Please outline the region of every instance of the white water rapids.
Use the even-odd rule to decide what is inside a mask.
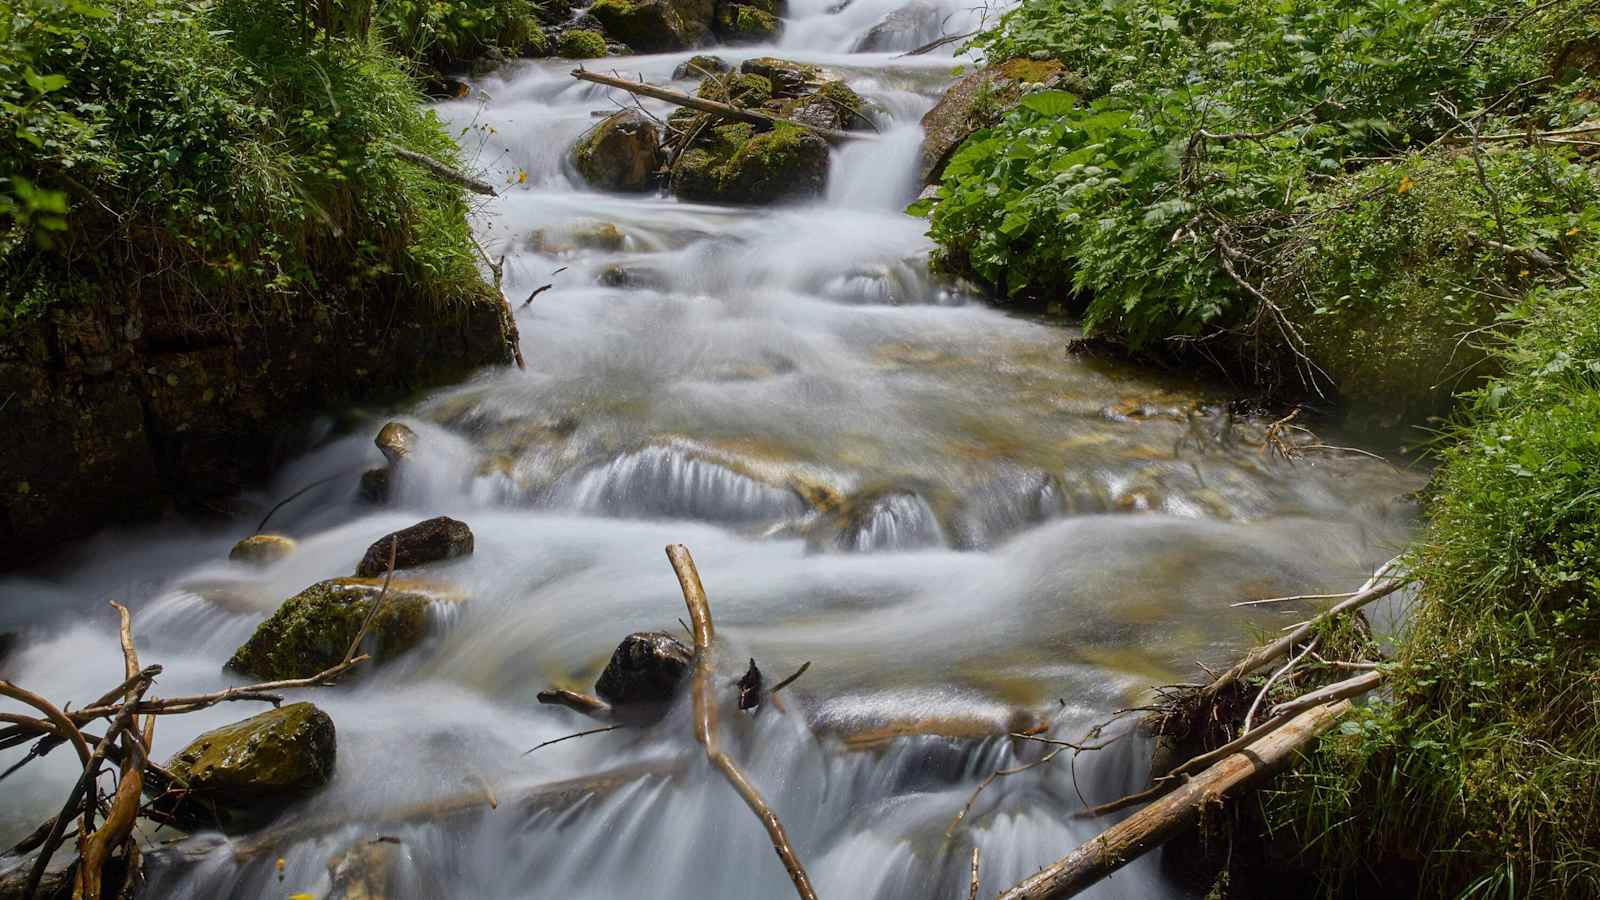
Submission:
[[[1039,757],[1039,746],[938,735],[1003,732],[1018,710],[1037,712],[1068,740],[1156,683],[1191,680],[1195,661],[1226,659],[1250,634],[1302,618],[1307,607],[1229,608],[1236,599],[1352,588],[1406,539],[1404,495],[1421,481],[1375,460],[1331,454],[1288,463],[1262,451],[1262,424],[1190,409],[1226,394],[1197,383],[1065,353],[1071,330],[997,310],[928,275],[925,224],[900,212],[914,194],[920,118],[952,78],[948,54],[899,59],[894,54],[977,23],[960,0],[930,2],[932,26],[905,30],[878,53],[850,53],[903,0],[795,0],[778,46],[714,50],[731,61],[764,54],[819,63],[869,100],[883,136],[836,150],[825,197],[780,209],[722,208],[588,190],[567,158],[577,138],[627,97],[569,78],[567,61],[513,62],[438,111],[503,190],[478,223],[490,255],[506,254],[506,291],[515,306],[541,283],[555,284],[517,315],[528,371],[496,370],[393,409],[358,411],[253,497],[263,507],[322,477],[382,464],[371,437],[391,417],[420,433],[419,451],[387,508],[361,504],[349,473],[286,505],[270,526],[300,540],[298,553],[262,571],[226,561],[259,512],[227,528],[157,525],[107,533],[77,549],[69,565],[1,581],[0,629],[22,632],[4,676],[59,701],[86,702],[122,680],[110,598],[129,604],[145,662],[165,665],[156,693],[171,696],[235,684],[221,664],[280,601],[318,580],[350,574],[365,548],[387,532],[439,514],[463,519],[477,535],[472,557],[425,572],[468,596],[411,655],[336,688],[300,693],[331,713],[339,733],[335,780],[279,823],[337,823],[240,859],[228,838],[199,838],[202,860],[158,865],[145,897],[271,898],[330,890],[329,860],[356,841],[395,837],[397,898],[781,898],[792,892],[758,822],[697,751],[685,708],[651,731],[599,734],[520,755],[534,744],[591,726],[576,714],[534,702],[548,684],[587,689],[613,647],[630,630],[676,630],[685,608],[661,548],[681,541],[699,561],[732,680],[754,656],[772,682],[810,660],[784,711],[722,715],[729,748],[773,804],[825,899],[964,898],[971,847],[980,847],[985,897],[1068,851],[1105,826],[1070,813],[1137,788],[1144,761],[1135,741],[996,781],[950,839],[945,830],[984,774]],[[78,767],[61,751],[0,785],[0,837],[8,846],[58,807]],[[637,764],[683,762],[557,810],[518,806],[521,788]],[[248,703],[160,720],[155,755],[163,760],[201,732],[257,711]],[[1150,857],[1094,889],[1096,898],[1178,897]],[[665,84],[688,53],[595,60],[589,66]],[[449,821],[395,821],[395,810],[482,791],[499,797]],[[813,514],[797,483],[853,499],[844,517]],[[580,249],[572,236],[599,222],[626,235],[620,250]],[[865,748],[838,738],[878,728],[924,733]]]

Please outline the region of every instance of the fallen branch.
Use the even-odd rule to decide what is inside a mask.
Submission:
[[[536,694],[537,701],[543,704],[563,706],[590,717],[603,721],[610,721],[615,713],[609,704],[595,696],[564,689],[549,689]]]
[[[863,134],[813,126],[796,120],[774,116],[695,96],[668,88],[613,77],[577,68],[571,73],[574,78],[665,101],[680,106],[752,124],[769,127],[782,123],[805,129],[836,145],[866,138]]]
[[[1197,822],[1207,808],[1221,801],[1228,794],[1285,766],[1300,750],[1335,724],[1351,707],[1348,700],[1310,708],[1280,730],[1252,746],[1251,751],[1231,754],[1165,797],[1110,828],[999,896],[999,900],[1058,900],[1075,896]]]
[[[965,33],[946,35],[912,50],[899,54],[896,58],[903,58],[923,55],[943,46],[973,37],[978,34],[979,30],[973,30]]]
[[[958,812],[946,830],[946,839],[953,837],[956,830],[967,815],[983,790],[993,783],[997,778],[1017,774],[1047,764],[1067,748],[1059,747],[1033,762],[1005,769],[995,770],[985,777],[974,789],[963,806]]]
[[[972,853],[970,868],[970,888],[968,896],[968,900],[977,900],[978,895],[980,888],[980,849],[975,846]]]
[[[421,153],[388,143],[387,149],[400,159],[422,168],[444,180],[481,195],[497,196],[496,188],[484,182],[462,173],[453,167]]]
[[[784,828],[777,816],[718,743],[717,711],[712,682],[714,628],[705,592],[691,555],[685,546],[674,544],[666,547],[666,553],[678,578],[691,620],[696,653],[692,684],[695,738],[701,743],[710,762],[722,773],[748,806],[762,822],[801,900],[816,900],[816,894],[803,867],[792,848]]]
[[[622,728],[629,727],[629,723],[621,723],[582,731],[545,741],[524,752],[522,756],[526,756],[541,748],[568,740],[595,734],[613,731]]]

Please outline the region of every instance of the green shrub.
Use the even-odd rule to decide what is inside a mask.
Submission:
[[[585,29],[570,29],[561,34],[558,47],[560,56],[569,59],[586,59],[603,57],[608,53],[604,37],[600,33]]]
[[[180,0],[108,0],[98,7],[24,0],[35,18],[4,36],[5,65],[23,65],[39,74],[45,86],[0,128],[0,191],[47,193],[59,199],[28,210],[13,201],[0,220],[0,283],[5,287],[5,320],[39,313],[51,303],[95,295],[108,302],[137,289],[217,302],[242,297],[326,297],[352,288],[377,289],[392,283],[441,301],[481,289],[459,190],[397,159],[389,148],[401,146],[449,160],[456,151],[431,114],[420,111],[414,85],[395,59],[358,36],[331,34],[301,20],[295,0],[223,0],[200,8]]]
[[[548,55],[548,41],[536,25],[538,5],[530,0],[386,0],[378,5],[378,25],[399,53],[437,69],[442,69],[476,60],[492,49],[513,56],[527,54],[537,56]]]
[[[1273,808],[1320,862],[1329,895],[1387,857],[1414,861],[1430,896],[1589,898],[1600,895],[1600,537],[1600,494],[1593,481],[1600,459],[1600,290],[1589,267],[1583,286],[1538,291],[1530,298],[1527,323],[1516,339],[1498,351],[1507,373],[1472,394],[1439,471],[1429,525],[1412,558],[1422,588],[1400,642],[1391,701],[1373,704],[1326,741],[1313,766],[1287,778]]]

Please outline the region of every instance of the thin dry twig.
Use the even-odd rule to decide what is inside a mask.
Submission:
[[[521,756],[526,756],[541,748],[565,741],[590,735],[617,730],[623,728],[630,727],[628,723],[619,723],[611,725],[582,731],[545,741],[524,752]]]
[[[1020,773],[1049,763],[1069,747],[1058,747],[1034,762],[1005,769],[997,769],[984,778],[974,789],[963,806],[958,812],[946,830],[946,839],[952,837],[957,829],[968,814],[981,793],[998,778]]]
[[[980,888],[980,849],[975,845],[971,856],[970,873],[970,888],[967,900],[977,900]]]

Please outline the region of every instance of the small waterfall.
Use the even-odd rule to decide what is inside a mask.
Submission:
[[[801,515],[807,510],[803,501],[789,490],[768,485],[716,463],[691,456],[678,448],[650,447],[618,458],[560,481],[551,491],[551,505],[605,515],[689,519],[728,523],[780,520]]]
[[[857,552],[902,551],[944,546],[945,538],[937,517],[927,501],[916,494],[893,492],[874,500],[863,510],[855,514],[838,539],[839,548]]]

